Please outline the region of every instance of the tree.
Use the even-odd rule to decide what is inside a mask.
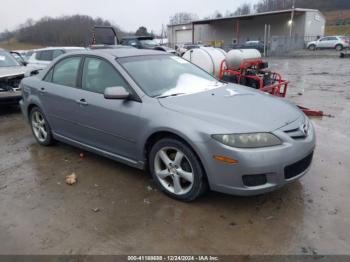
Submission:
[[[336,10],[345,9],[350,9],[350,1],[346,0],[316,0],[318,1],[312,0],[295,0],[295,7],[302,8],[307,8],[318,9],[322,11]],[[288,9],[292,8],[293,0],[260,0],[254,7],[257,12],[265,12],[279,10]]]
[[[146,27],[142,26],[138,28],[135,34],[135,35],[140,36],[149,36],[150,34],[147,29]]]
[[[197,20],[199,19],[197,15],[192,13],[183,12],[179,12],[170,17],[169,21],[169,25],[184,24],[189,23],[195,20]]]
[[[15,38],[20,42],[36,44],[47,46],[59,46],[63,45],[86,46],[92,43],[92,33],[94,25],[107,26],[113,25],[109,21],[99,18],[93,19],[92,17],[81,15],[75,15],[73,16],[64,16],[56,18],[45,17],[35,22],[32,20],[28,20],[23,24],[19,26],[17,30],[1,34],[2,38]],[[113,37],[110,32],[99,32],[95,35],[98,43],[110,41]],[[126,33],[121,30],[118,27],[114,26],[116,30],[118,37],[125,35]]]
[[[241,15],[248,15],[252,13],[251,6],[250,4],[243,4],[239,7],[238,7],[234,13],[234,15],[240,16]]]
[[[224,16],[217,10],[216,10],[213,15],[213,18],[221,18]]]

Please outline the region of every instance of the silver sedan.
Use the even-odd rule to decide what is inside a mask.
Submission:
[[[44,71],[38,76],[24,79],[21,85],[23,92],[21,107],[24,115],[29,121],[35,137],[39,143],[45,146],[51,145],[56,140],[76,146],[140,169],[148,169],[160,189],[168,195],[181,201],[192,201],[209,189],[235,195],[254,195],[269,192],[300,178],[309,170],[315,147],[315,135],[313,126],[308,119],[296,106],[285,101],[246,87],[221,82],[192,64],[179,57],[156,51],[121,48],[117,49],[87,51],[67,54],[58,58]]]

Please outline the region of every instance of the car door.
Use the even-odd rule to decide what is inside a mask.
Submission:
[[[84,104],[79,105],[78,115],[80,128],[79,132],[81,141],[85,144],[113,154],[131,159],[134,159],[137,154],[136,149],[136,139],[142,131],[142,120],[140,120],[140,112],[142,107],[142,103],[131,99],[127,100],[109,100],[104,98],[104,88],[121,86],[128,90],[131,94],[133,92],[127,83],[124,79],[111,63],[101,58],[87,56],[84,62],[81,83],[82,92],[80,99]]]
[[[58,61],[45,77],[39,90],[43,108],[53,131],[57,135],[76,140],[79,140],[79,131],[76,112],[79,107],[77,106],[80,102],[81,90],[77,88],[78,82],[79,69],[81,65],[82,57],[80,56],[72,56]]]
[[[329,37],[329,40],[327,44],[326,48],[335,48],[335,47],[339,41],[337,37]]]
[[[317,48],[327,48],[329,44],[329,37],[323,37],[325,38],[321,38],[317,44]]]

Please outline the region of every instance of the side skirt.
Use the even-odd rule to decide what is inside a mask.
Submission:
[[[53,133],[53,138],[57,140],[70,145],[83,149],[87,151],[92,152],[97,154],[127,165],[138,169],[144,170],[145,166],[144,162],[140,161],[136,161],[116,154],[111,153],[107,151],[91,146],[82,143],[77,141],[58,134],[54,132]]]

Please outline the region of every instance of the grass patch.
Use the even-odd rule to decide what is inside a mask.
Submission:
[[[0,43],[0,48],[2,48],[8,50],[25,50],[42,48],[43,46],[35,44],[25,43],[18,42],[18,41],[14,39],[10,39],[12,40],[1,42]]]
[[[350,36],[350,26],[346,25],[348,26],[327,26],[326,29],[325,35],[341,35]]]

